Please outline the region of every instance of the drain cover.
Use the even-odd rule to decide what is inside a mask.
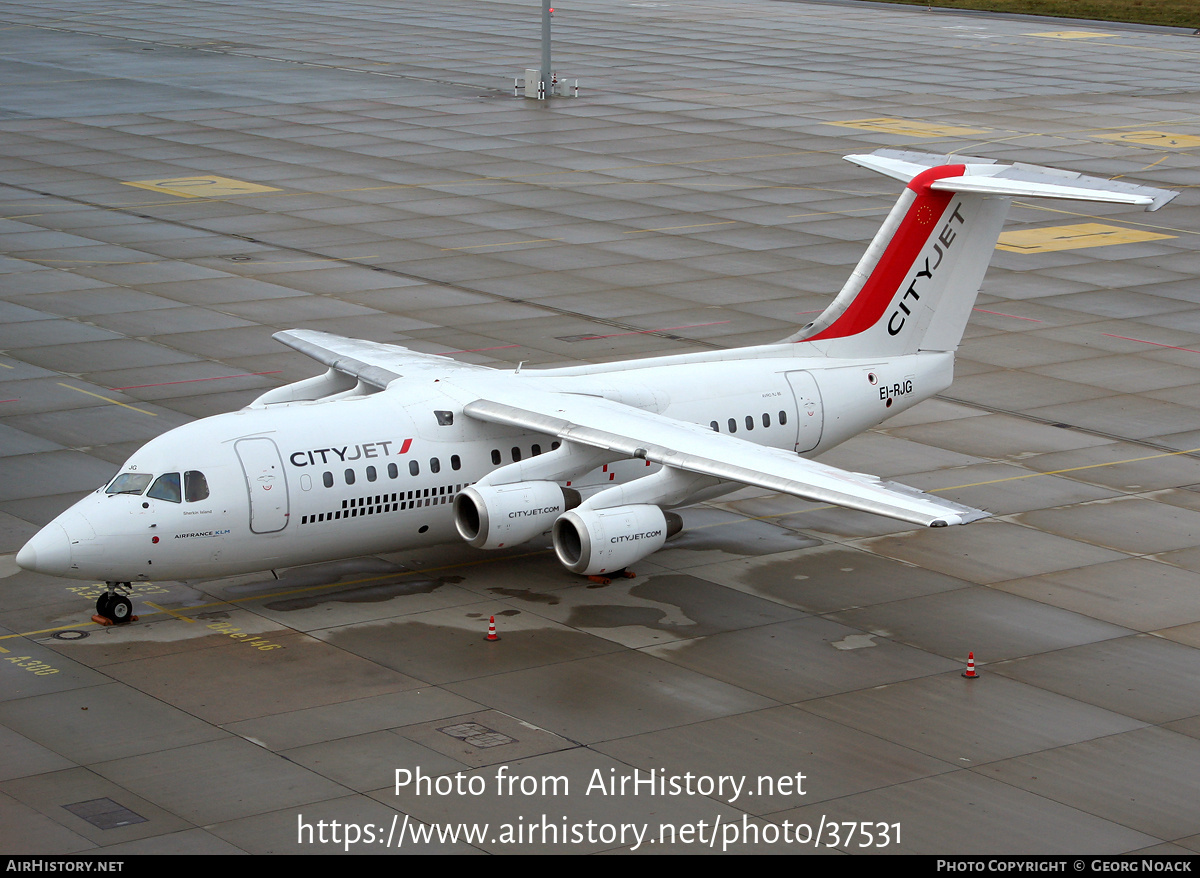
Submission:
[[[69,812],[102,830],[107,830],[140,823],[148,820],[109,798],[100,798],[63,806]]]

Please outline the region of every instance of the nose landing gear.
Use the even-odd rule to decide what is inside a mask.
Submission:
[[[129,582],[120,583],[111,581],[106,583],[107,591],[98,598],[96,605],[96,620],[104,624],[124,624],[137,619],[132,613],[132,603],[125,595],[129,593],[131,587]]]

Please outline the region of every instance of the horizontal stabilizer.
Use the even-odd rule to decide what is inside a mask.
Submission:
[[[964,192],[1020,197],[1046,197],[1140,205],[1144,205],[1148,211],[1156,210],[1172,200],[1178,193],[1134,183],[1090,177],[1074,172],[1021,163],[1003,164],[987,158],[956,155],[940,155],[884,149],[871,154],[846,156],[845,160],[907,183],[929,168],[965,165],[962,175],[942,178],[929,185],[935,191]]]

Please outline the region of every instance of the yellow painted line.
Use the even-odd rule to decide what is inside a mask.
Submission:
[[[1098,223],[1083,223],[1072,225],[1056,226],[1037,229],[1017,230],[1001,234],[996,249],[1017,253],[1039,253],[1133,243],[1175,238],[1171,235]]]
[[[28,261],[39,263],[97,265],[141,265],[156,264],[169,261],[165,259],[161,260],[143,261],[126,261],[62,259],[43,259],[29,258]]]
[[[847,214],[865,212],[886,213],[890,212],[891,208],[881,207],[863,207],[865,208],[850,209],[835,211],[822,211],[805,213],[793,215],[789,215],[785,218],[806,218],[820,216],[839,216]]]
[[[179,177],[137,181],[123,181],[121,184],[185,198],[222,197],[234,197],[242,195],[269,192],[281,192],[278,188],[251,183],[215,175]]]
[[[470,245],[452,248],[441,248],[442,251],[452,251],[490,247],[511,246],[525,244],[560,241],[564,239],[559,238],[548,238],[544,239],[533,239],[518,241],[502,242],[491,244]]]
[[[298,588],[219,601],[187,607],[188,612],[295,595],[387,580],[458,569],[552,554],[551,548],[512,556],[488,557],[473,561],[362,578],[354,580]],[[47,629],[0,635],[0,641],[20,637],[27,637],[89,627],[104,627],[90,620]],[[156,606],[155,608],[174,616],[175,614]],[[307,633],[289,628],[293,633]],[[149,601],[144,602],[152,606]]]
[[[1123,219],[1122,221],[1128,225],[1148,229],[1154,229],[1164,232],[1172,232],[1178,235],[1200,235],[1200,231],[1192,229],[1185,229]],[[1076,217],[1084,217],[1088,215],[1070,210],[1049,207],[1041,204],[1022,202],[1014,202],[1016,206],[1027,209],[1053,213]],[[1187,188],[1182,186],[1174,188]]]
[[[1117,461],[1080,466],[1045,472],[1037,472],[985,481],[942,488],[929,489],[928,493],[956,490],[966,488],[993,484],[1042,476],[1055,475],[1102,467],[1113,466],[1185,454],[1200,452],[1200,447],[1181,451],[1162,453]]]
[[[1080,466],[1045,472],[1034,472],[998,479],[968,484],[927,489],[925,493],[934,493],[957,490],[972,487],[1025,479],[1120,465],[1129,463],[1200,452],[1200,447],[1181,451],[1169,452],[1122,460]],[[689,531],[722,526],[746,520],[753,521],[762,521],[804,514],[810,512],[841,508],[834,504],[826,504],[803,509],[760,516],[745,516],[734,521],[720,521],[688,528]]]
[[[1175,133],[1153,130],[1138,130],[1118,133],[1102,134],[1094,135],[1101,139],[1113,140],[1170,149],[1184,149],[1200,146],[1200,136]]]
[[[722,222],[716,222],[700,224],[686,225],[648,229],[640,229],[627,231],[623,234],[630,234],[685,229],[707,227],[734,224],[739,221],[724,221]]]
[[[149,412],[144,410],[83,389],[60,382],[58,382],[59,385],[102,400],[132,410],[151,416],[157,416],[156,413]]]
[[[925,137],[966,136],[986,133],[987,129],[972,128],[940,124],[897,118],[875,118],[822,123],[828,125],[884,133]]]
[[[1078,39],[1108,38],[1117,36],[1115,34],[1098,32],[1084,31],[1053,31],[1049,32],[1028,33],[1024,35],[1055,39],[1073,40]]]
[[[158,605],[148,600],[145,603],[156,610],[186,622],[195,624],[196,620],[187,617],[181,614]]]

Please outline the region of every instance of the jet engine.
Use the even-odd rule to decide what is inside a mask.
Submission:
[[[454,503],[455,525],[461,537],[475,548],[493,549],[520,544],[549,530],[557,517],[581,503],[578,492],[549,481],[531,481],[497,485],[477,485],[464,488],[456,497]]]
[[[653,505],[639,504],[600,509],[586,508],[565,512],[553,524],[554,548],[561,563],[571,572],[587,575],[618,571],[660,549],[668,538],[681,531],[683,525],[681,517]]]

